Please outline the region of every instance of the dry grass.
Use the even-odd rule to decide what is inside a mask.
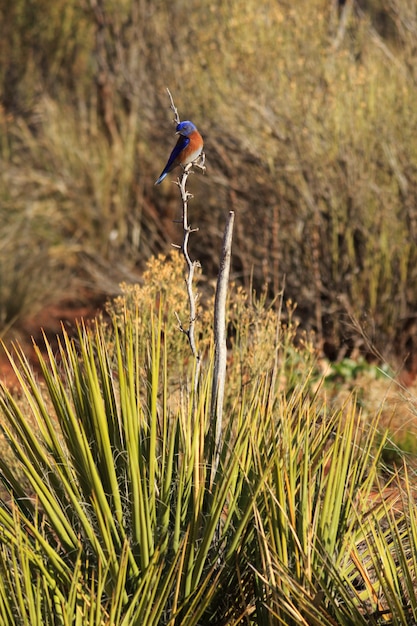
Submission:
[[[320,0],[296,6],[249,2],[149,6],[129,0],[122,3],[62,2],[38,4],[36,21],[24,0],[10,5],[4,1],[1,17],[5,37],[2,42],[4,64],[0,78],[0,141],[2,217],[13,221],[13,235],[6,234],[13,248],[41,246],[42,254],[36,261],[48,278],[30,298],[42,300],[55,292],[64,279],[73,284],[87,283],[98,292],[115,293],[119,281],[132,275],[150,255],[166,249],[179,235],[171,221],[179,215],[174,186],[154,190],[153,182],[173,143],[165,87],[169,85],[183,118],[192,118],[205,136],[208,168],[207,177],[196,175],[190,183],[196,195],[192,223],[201,230],[193,245],[208,278],[214,277],[225,210],[237,210],[233,267],[236,280],[260,290],[266,282],[270,296],[277,295],[285,278],[287,296],[297,302],[302,323],[313,328],[336,357],[355,346],[363,352],[376,349],[385,354],[407,350],[399,340],[415,310],[417,286],[416,241],[417,155],[414,138],[417,124],[415,56],[416,20],[412,1],[382,0],[369,3],[367,11],[353,11],[343,31],[334,4]],[[15,282],[34,283],[38,275],[32,267],[24,267]],[[6,315],[8,321],[27,314],[28,302],[15,300],[16,314]]]

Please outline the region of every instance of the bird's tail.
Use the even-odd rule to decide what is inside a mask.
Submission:
[[[159,177],[154,184],[157,185],[161,183],[167,175],[167,172],[163,172]]]

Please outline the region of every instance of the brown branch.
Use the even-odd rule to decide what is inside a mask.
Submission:
[[[172,95],[169,89],[170,88],[166,88],[170,101],[170,107],[174,113],[174,121],[177,126],[180,122],[180,119],[177,108],[176,107],[174,103]]]
[[[176,183],[180,190],[182,205],[182,216],[183,238],[181,246],[174,246],[181,249],[188,272],[185,280],[189,304],[189,315],[188,328],[184,327],[177,313],[175,313],[178,323],[180,331],[186,335],[195,361],[194,383],[193,412],[196,416],[197,400],[197,395],[199,383],[201,364],[201,356],[198,350],[195,337],[195,325],[197,317],[197,307],[198,295],[193,292],[193,282],[196,267],[200,266],[199,261],[192,260],[189,254],[188,247],[189,240],[191,233],[199,231],[199,228],[191,228],[188,219],[188,201],[193,195],[186,190],[187,179],[193,167],[197,167],[205,171],[205,156],[203,151],[200,156],[193,162],[185,166],[181,177],[177,179]],[[174,120],[177,126],[181,121],[170,90],[167,87],[167,91],[170,101],[170,107],[174,114]]]
[[[197,349],[195,339],[196,303],[198,299],[198,295],[194,295],[193,290],[193,281],[195,269],[199,265],[199,261],[192,261],[188,251],[188,245],[190,234],[199,230],[198,228],[191,228],[188,221],[188,199],[193,196],[186,189],[186,183],[192,167],[192,163],[185,167],[181,178],[177,180],[176,184],[178,184],[180,190],[183,208],[182,213],[183,237],[183,241],[181,246],[181,250],[185,260],[188,271],[186,279],[187,292],[189,301],[189,324],[186,330],[180,322],[180,328],[187,336],[193,355],[199,363],[200,357]]]

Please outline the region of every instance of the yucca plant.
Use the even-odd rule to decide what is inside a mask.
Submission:
[[[244,521],[251,513],[251,492],[246,478],[251,429],[229,430],[222,446],[221,464],[213,488],[209,488],[212,444],[208,430],[210,368],[201,384],[196,421],[191,419],[191,399],[185,395],[175,407],[169,396],[161,307],[152,317],[147,362],[138,359],[142,347],[134,317],[127,312],[121,334],[118,321],[113,325],[112,345],[108,344],[108,330],[98,323],[91,329],[80,326],[77,340],[71,340],[64,331],[57,356],[46,340],[46,357],[36,348],[43,379],[40,383],[20,350],[11,358],[28,406],[24,408],[4,387],[0,402],[5,418],[3,429],[18,461],[19,473],[11,470],[8,462],[0,460],[1,476],[9,494],[0,507],[1,560],[0,611],[4,619],[30,623],[67,624],[76,616],[81,624],[205,624],[206,617],[243,611],[229,586],[229,565],[237,559],[240,535],[246,530]],[[29,410],[37,426],[33,431],[28,420]]]
[[[399,494],[380,478],[380,461],[384,440],[379,431],[377,417],[372,424],[364,424],[353,402],[329,415],[319,401],[307,401],[303,387],[288,400],[282,397],[280,405],[270,410],[271,420],[263,419],[259,429],[257,464],[260,473],[268,476],[262,487],[262,496],[256,503],[257,536],[259,547],[256,563],[258,612],[267,623],[318,625],[380,624],[384,623],[407,624],[415,612],[415,516],[409,492],[403,491],[403,509],[410,508],[406,518],[393,506]],[[279,418],[271,418],[278,409]]]
[[[2,430],[13,453],[0,457],[0,474],[3,486],[0,508],[0,622],[11,624],[122,626],[141,624],[193,625],[198,624],[352,624],[409,623],[415,613],[416,520],[411,500],[411,479],[404,482],[401,511],[391,510],[392,498],[380,475],[380,460],[385,441],[379,430],[378,416],[368,424],[359,413],[355,399],[329,411],[322,393],[309,342],[297,343],[297,329],[288,312],[284,325],[280,312],[248,297],[240,290],[230,292],[232,329],[219,464],[213,472],[213,435],[210,425],[212,367],[211,314],[200,309],[204,360],[197,397],[192,382],[193,368],[181,334],[175,329],[171,292],[149,276],[144,288],[128,289],[108,310],[110,322],[97,321],[90,326],[80,325],[75,339],[63,331],[57,354],[45,339],[45,349],[35,346],[40,372],[35,374],[20,348],[9,355],[20,384],[18,396],[2,386],[0,400]],[[158,259],[155,267],[166,266],[167,281],[174,275],[169,262]]]

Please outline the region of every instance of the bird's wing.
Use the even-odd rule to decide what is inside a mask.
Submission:
[[[176,167],[174,166],[178,163],[174,163],[181,153],[188,145],[190,141],[189,137],[184,136],[180,135],[176,144],[172,151],[167,163],[164,169],[164,173],[170,171],[171,167]]]

